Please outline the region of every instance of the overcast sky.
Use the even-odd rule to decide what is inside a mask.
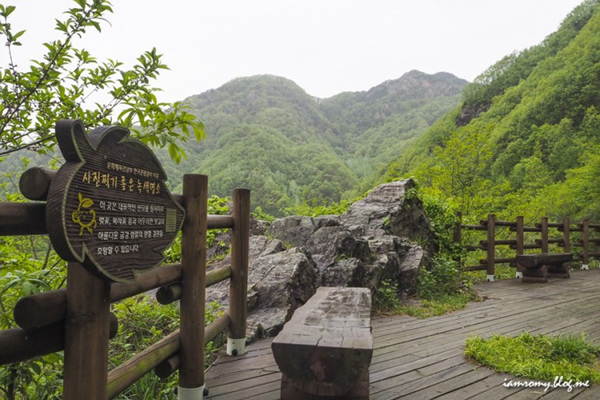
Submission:
[[[162,73],[155,86],[164,89],[160,100],[172,102],[218,87],[237,77],[261,74],[273,74],[291,79],[313,96],[324,98],[346,91],[364,91],[386,80],[396,79],[414,68],[429,74],[444,71],[470,81],[505,55],[537,44],[558,28],[560,22],[583,0],[285,0],[112,0],[114,13],[107,16],[110,24],[104,24],[102,34],[93,33],[77,43],[100,59],[113,58],[131,65],[136,56],[155,46],[171,69]],[[17,64],[40,56],[43,52],[42,42],[57,38],[58,32],[53,31],[54,19],[74,2],[67,0],[3,0],[3,4],[15,4],[17,8],[12,19],[15,31],[26,28],[27,34],[22,37],[23,47],[15,50]],[[6,61],[6,52],[0,52],[3,68]]]

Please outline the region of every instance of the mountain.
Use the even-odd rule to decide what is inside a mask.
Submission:
[[[273,215],[282,215],[286,209],[305,203],[313,205],[336,202],[354,196],[371,187],[364,184],[383,171],[387,165],[438,118],[458,104],[461,90],[467,82],[447,73],[431,75],[412,70],[397,80],[387,81],[365,92],[346,92],[327,99],[320,99],[309,95],[292,81],[281,77],[266,75],[238,78],[220,87],[186,99],[186,103],[206,126],[206,140],[188,145],[188,160],[178,167],[171,165],[167,169],[192,171],[210,176],[210,192],[222,196],[229,195],[235,186],[252,188],[254,205]]]
[[[415,175],[430,194],[448,199],[458,208],[473,216],[493,212],[506,216],[523,215],[535,218],[544,214],[552,217],[599,218],[600,213],[598,177],[600,173],[600,50],[600,0],[586,0],[566,17],[559,28],[538,45],[517,53],[510,54],[491,67],[464,89],[460,104],[441,118],[406,151],[391,164],[387,172],[387,178]]]

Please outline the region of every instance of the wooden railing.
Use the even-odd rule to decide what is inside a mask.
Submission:
[[[478,265],[465,266],[464,261],[460,260],[463,270],[470,271],[486,270],[487,280],[493,280],[495,275],[495,264],[507,264],[516,268],[516,255],[525,254],[525,250],[538,250],[542,253],[548,253],[550,245],[557,245],[565,253],[575,252],[574,261],[581,261],[583,270],[589,268],[590,258],[600,258],[600,252],[595,249],[600,242],[600,237],[592,237],[594,232],[600,232],[600,224],[593,224],[586,220],[581,223],[573,225],[568,218],[558,223],[550,223],[547,217],[542,218],[540,222],[530,226],[525,226],[523,217],[519,216],[515,221],[504,221],[496,220],[495,214],[489,214],[486,220],[481,220],[478,225],[462,224],[459,213],[459,221],[455,229],[454,241],[461,244],[463,240],[463,230],[485,231],[485,239],[479,241],[479,245],[465,245],[466,251],[485,251],[486,257],[480,260]],[[498,246],[507,246],[516,253],[514,257],[496,257]],[[511,233],[511,238],[496,239],[497,235],[497,229],[508,228]],[[577,234],[579,240],[573,240],[573,231]],[[535,237],[526,239],[526,233],[531,234]]]
[[[19,328],[0,331],[0,364],[13,363],[64,350],[64,399],[100,399],[113,398],[152,369],[163,378],[179,369],[179,392],[204,391],[204,346],[224,330],[228,329],[227,350],[229,355],[243,354],[245,350],[246,330],[249,221],[250,217],[250,190],[236,189],[233,193],[233,215],[221,216],[207,215],[207,177],[200,175],[185,175],[183,181],[183,195],[173,196],[187,210],[182,230],[182,264],[166,265],[138,274],[134,283],[108,283],[91,274],[78,263],[68,262],[67,288],[26,297],[19,300],[14,310],[14,317]],[[158,289],[157,296],[161,302],[180,300],[180,328],[108,373],[108,339],[116,334],[118,322],[115,316],[109,313],[109,304],[153,289]],[[47,234],[45,202],[30,203],[0,203],[0,236]],[[231,228],[231,266],[206,273],[206,229],[218,229]],[[230,299],[228,312],[209,325],[204,327],[205,303],[205,287],[230,278]],[[32,169],[25,172],[21,181],[21,191],[30,200],[45,200],[54,173],[46,170]]]

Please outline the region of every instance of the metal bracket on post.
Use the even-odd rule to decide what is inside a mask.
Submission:
[[[589,265],[587,264],[582,264],[582,265],[581,269],[584,270],[589,270]]]
[[[231,356],[236,356],[245,354],[246,350],[246,338],[238,339],[227,338],[227,354]]]
[[[516,274],[516,278],[519,279],[523,278],[523,274],[522,272],[518,272],[517,270]]]
[[[487,275],[486,277],[486,281],[490,282],[494,282],[495,280],[495,275]]]
[[[205,392],[207,395],[206,386],[207,385],[203,385],[197,388],[185,388],[179,387],[177,388],[178,400],[204,400]]]

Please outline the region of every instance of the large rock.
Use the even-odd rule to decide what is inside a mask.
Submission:
[[[411,295],[416,294],[417,279],[420,269],[427,266],[429,261],[428,255],[420,246],[412,246],[400,261],[398,280],[399,288],[404,288],[404,294]]]
[[[274,239],[270,239],[265,236],[250,236],[249,245],[249,274],[251,274],[253,269],[251,265],[259,259],[287,250],[281,241]],[[227,306],[229,293],[229,279],[207,288],[206,293],[207,302],[217,302],[223,306]],[[209,271],[225,267],[231,265],[231,257],[229,253],[225,258],[219,261],[212,262],[208,267]]]
[[[318,271],[313,261],[303,252],[296,247],[288,250],[259,258],[252,262],[248,279],[248,291],[253,303],[249,316],[249,326],[253,332],[263,333],[269,336],[277,334],[285,322],[290,319],[295,309],[304,304],[315,292],[320,283]]]
[[[288,244],[292,247],[296,247],[303,246],[306,241],[318,230],[323,227],[339,226],[339,216],[320,216],[315,218],[306,216],[290,216],[273,221],[269,227],[269,231],[273,237],[277,238]]]
[[[425,214],[422,203],[414,194],[415,184],[412,179],[408,179],[379,185],[362,199],[352,204],[349,208],[340,218],[341,223],[349,228],[355,235],[374,237],[389,234],[409,239],[424,244],[427,250],[431,251],[435,249],[434,237],[430,227],[430,223]]]
[[[315,231],[304,243],[303,248],[307,249],[321,272],[331,264],[340,259],[356,258],[361,259],[366,259],[370,258],[370,250],[366,239],[354,237],[344,226],[325,226]]]
[[[342,216],[322,216],[314,218],[305,216],[291,216],[273,221],[268,228],[268,235],[251,236],[249,254],[249,312],[248,316],[249,336],[275,335],[297,308],[309,299],[319,286],[343,286],[366,287],[375,292],[383,280],[393,280],[398,283],[399,290],[406,295],[414,293],[420,268],[427,265],[429,252],[434,250],[433,236],[420,201],[411,193],[415,183],[410,179],[378,186],[363,199],[355,203]],[[207,298],[226,305],[229,287],[227,281],[207,289]],[[224,260],[213,263],[212,269],[230,264],[228,255]],[[253,224],[253,232],[264,234],[263,224]],[[424,250],[415,241],[427,245]]]
[[[319,273],[309,254],[298,248],[294,248],[287,250],[281,241],[263,236],[251,236],[249,243],[248,307],[248,337],[270,336],[277,333],[283,325],[291,316],[294,310],[306,302],[315,292],[320,283]],[[228,307],[229,285],[229,280],[225,280],[206,289],[206,296],[207,302],[217,302],[224,308]],[[229,254],[221,261],[213,263],[211,270],[231,265]]]

